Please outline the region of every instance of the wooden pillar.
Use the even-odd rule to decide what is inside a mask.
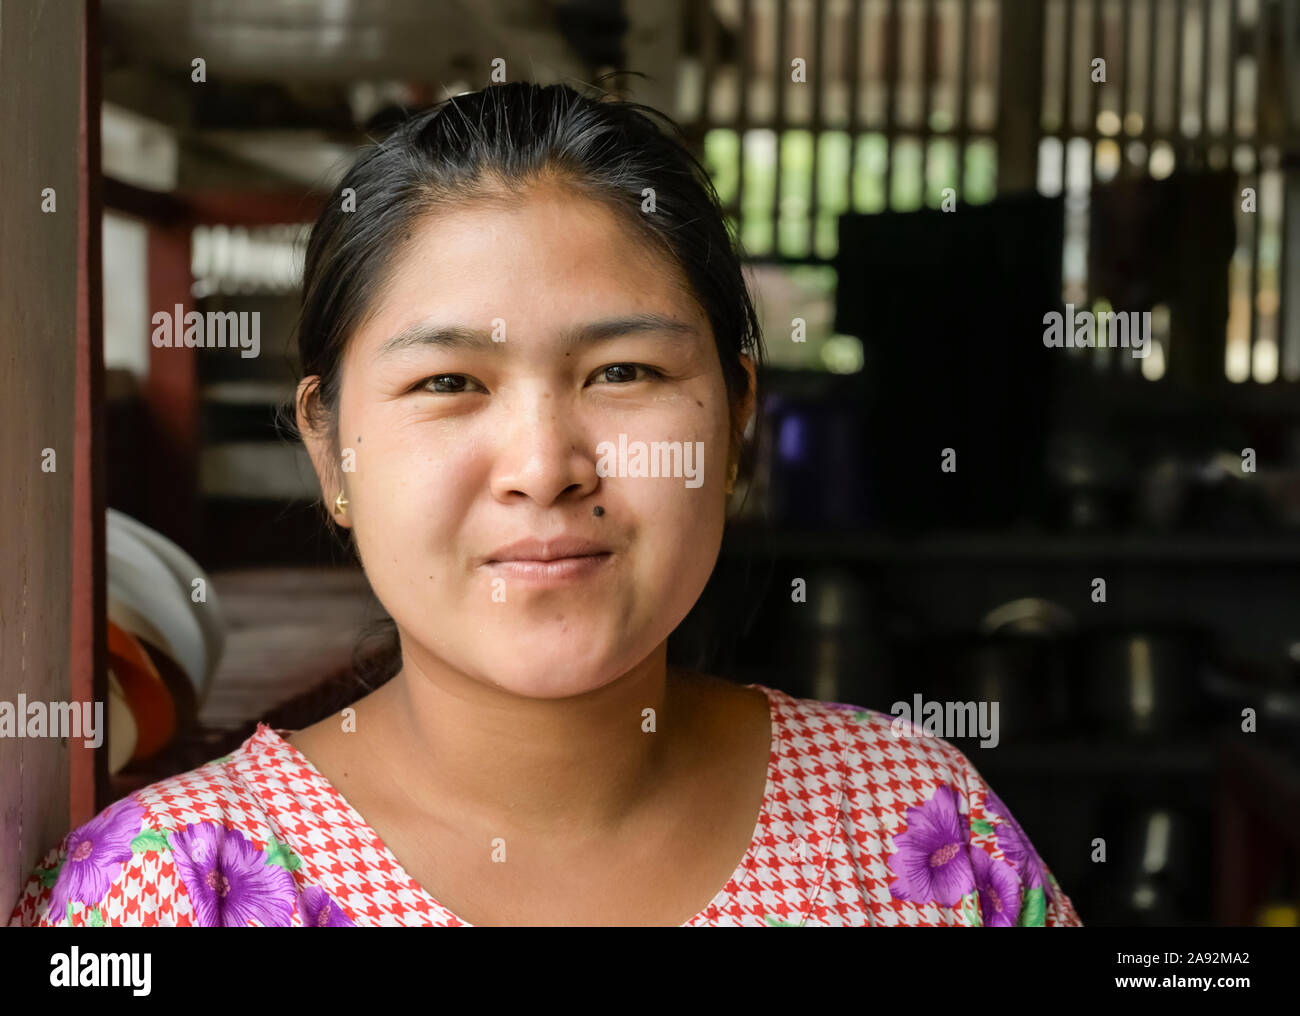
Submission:
[[[0,699],[17,712],[20,694],[27,703],[71,701],[70,643],[87,638],[83,628],[74,637],[70,595],[74,598],[74,496],[85,481],[75,479],[86,460],[78,454],[75,430],[78,400],[86,395],[78,379],[78,312],[79,134],[82,70],[83,4],[34,4],[20,0],[0,0],[0,126],[6,150],[0,161],[0,189],[6,203],[0,222],[0,474],[5,480],[6,525],[0,551]],[[69,831],[69,750],[58,737],[8,736],[0,738],[0,918],[6,921],[30,868]]]
[[[104,703],[103,722],[108,723],[106,635],[105,461],[104,363],[102,333],[102,222],[100,134],[99,0],[87,0],[82,43],[79,180],[76,387],[75,410],[75,469],[73,494],[70,675],[71,699]],[[81,825],[107,804],[107,750],[88,748],[75,739],[69,742],[70,790],[69,799],[70,825]]]

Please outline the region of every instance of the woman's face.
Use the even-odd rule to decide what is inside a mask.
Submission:
[[[628,671],[656,649],[692,608],[713,569],[721,542],[732,424],[718,354],[707,316],[663,261],[639,245],[608,209],[558,188],[542,186],[510,210],[473,204],[416,225],[372,316],[352,337],[343,361],[338,417],[340,462],[320,436],[308,441],[330,505],[341,485],[350,503],[339,521],[352,526],[369,582],[400,630],[406,666],[424,673],[452,671],[526,697],[566,697],[599,688]],[[497,552],[519,541],[589,540],[608,553],[558,566],[501,562]],[[565,552],[554,546],[521,553],[533,559]],[[638,442],[646,447],[644,475],[636,475]]]

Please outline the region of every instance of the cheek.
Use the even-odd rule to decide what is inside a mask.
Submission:
[[[650,451],[641,468],[678,473],[672,476],[611,476],[605,480],[613,508],[623,505],[640,533],[648,534],[655,551],[678,562],[695,554],[716,535],[720,537],[725,517],[725,504],[721,492],[727,466],[728,425],[712,415],[702,397],[690,399],[688,407],[677,399],[669,411],[610,428],[605,436],[611,449],[617,442],[618,432],[626,433],[627,469],[632,470],[633,449],[637,444]],[[659,442],[669,442],[681,449],[681,456],[661,456],[654,450]],[[615,469],[625,460],[613,454],[606,464]]]
[[[680,486],[670,492],[667,487],[660,487],[651,511],[639,515],[639,529],[636,540],[637,601],[649,624],[668,616],[679,620],[686,615],[702,593],[715,566],[721,546],[725,520],[725,507],[719,494],[715,506],[708,487],[685,489]],[[661,484],[662,480],[628,481]]]
[[[473,500],[474,464],[467,455],[455,453],[456,445],[403,440],[399,434],[383,441],[363,442],[353,483],[361,505],[357,518],[357,539],[363,550],[371,547],[375,565],[401,569],[417,564],[417,556],[425,559],[432,548],[454,548],[459,525]]]
[[[705,442],[703,485],[688,488],[686,478],[630,477],[612,481],[623,486],[612,499],[616,510],[619,503],[625,504],[637,529],[636,544],[644,574],[653,574],[672,584],[685,588],[692,585],[691,578],[700,574],[707,576],[712,569],[725,525],[725,503],[720,492],[718,474],[721,454],[709,455],[709,443]]]

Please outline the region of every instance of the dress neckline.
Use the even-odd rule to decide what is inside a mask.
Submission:
[[[678,927],[689,927],[708,920],[729,900],[745,888],[755,874],[760,852],[771,841],[772,805],[779,778],[778,767],[784,741],[781,712],[777,702],[778,691],[760,684],[747,684],[742,687],[760,690],[767,700],[770,726],[769,749],[763,798],[748,847],[727,881],[704,908]],[[473,926],[440,902],[409,874],[379,835],[342,794],[298,748],[284,738],[279,730],[260,722],[250,741],[262,739],[288,753],[298,765],[309,772],[321,791],[327,795],[346,816],[355,830],[365,835],[398,881],[403,882],[412,893],[427,906],[456,926]],[[285,730],[290,735],[297,731]]]

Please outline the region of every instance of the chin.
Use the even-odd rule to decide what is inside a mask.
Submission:
[[[508,658],[485,662],[480,668],[480,673],[495,686],[510,693],[529,698],[552,699],[566,698],[595,691],[613,682],[630,668],[614,660],[613,655],[601,656],[594,654],[584,659],[575,657],[574,648],[582,644],[580,637],[567,636],[544,646],[514,645]]]
[[[519,672],[504,674],[499,670],[494,671],[492,682],[497,688],[519,697],[538,699],[562,699],[577,696],[594,691],[610,683],[614,678],[571,672],[546,671],[531,667]]]

